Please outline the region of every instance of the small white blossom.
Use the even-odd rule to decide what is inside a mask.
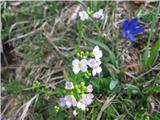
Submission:
[[[94,56],[97,61],[101,60],[100,59],[103,55],[102,56],[102,51],[100,50],[98,46],[95,46],[92,53],[93,53]]]
[[[93,91],[93,87],[90,83],[87,87],[87,92],[91,93]]]
[[[89,105],[93,102],[93,98],[94,98],[93,94],[89,93],[90,94],[83,94],[82,96],[82,100],[85,105]]]
[[[99,66],[95,68],[93,68],[92,73],[93,76],[97,75],[95,74],[100,74],[102,70],[103,69]]]
[[[64,107],[65,105],[65,99],[64,98],[60,98],[59,102],[60,106]]]
[[[86,11],[83,11],[79,12],[80,19],[83,21],[88,19],[89,16],[88,15]]]
[[[78,115],[77,114],[76,110],[74,110],[73,113],[74,116]]]
[[[81,99],[77,104],[77,108],[78,108],[84,111],[86,108],[86,106],[82,101]]]
[[[64,98],[66,106],[68,107],[66,108],[71,108],[69,107],[73,106],[75,107],[77,104],[76,98],[72,95],[66,95]]]
[[[73,89],[74,88],[73,83],[68,81],[68,82],[65,83],[65,88],[68,89]]]
[[[76,74],[78,74],[80,71],[85,72],[86,72],[88,68],[87,63],[88,63],[86,59],[82,59],[81,61],[77,59],[76,59],[72,61],[73,68],[73,72]]]
[[[100,10],[94,13],[93,16],[95,18],[100,19],[104,19],[104,16],[103,9],[100,9]]]
[[[101,62],[102,61],[98,61],[95,59],[91,59],[88,61],[88,65],[92,68],[92,75],[95,76],[96,74],[100,74],[102,70],[101,66],[100,68]]]

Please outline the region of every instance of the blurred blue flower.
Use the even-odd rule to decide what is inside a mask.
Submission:
[[[5,120],[3,116],[2,115],[1,120]]]
[[[122,29],[122,33],[123,37],[127,37],[128,35],[128,38],[132,41],[136,41],[137,39],[134,35],[141,33],[144,31],[144,28],[139,26],[139,19],[137,18],[135,18],[130,20],[126,20],[123,22]]]

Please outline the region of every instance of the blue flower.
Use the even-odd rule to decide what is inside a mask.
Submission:
[[[1,120],[5,120],[3,116],[1,119]]]
[[[144,31],[144,28],[139,26],[139,19],[135,18],[130,20],[126,20],[123,22],[122,29],[122,33],[123,37],[127,37],[128,35],[128,38],[132,41],[136,41],[137,39],[134,35],[141,33]]]

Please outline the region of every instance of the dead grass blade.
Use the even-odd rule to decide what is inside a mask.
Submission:
[[[23,110],[21,117],[20,115],[20,120],[24,120],[27,115],[27,113],[29,109],[29,108],[35,99],[37,102],[37,100],[39,96],[39,94],[36,94],[34,97],[22,106]],[[20,107],[20,109],[21,109],[21,108]]]
[[[109,96],[103,105],[100,111],[96,120],[100,120],[102,115],[102,114],[106,108],[110,105],[112,100],[113,100],[115,96],[112,96],[110,99]]]

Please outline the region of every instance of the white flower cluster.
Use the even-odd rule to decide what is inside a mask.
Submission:
[[[92,84],[90,84],[87,86],[86,87],[84,82],[81,82],[81,84],[74,86],[72,82],[67,81],[65,85],[65,89],[76,93],[70,94],[65,95],[65,97],[60,98],[59,103],[61,107],[65,107],[66,106],[68,108],[72,107],[76,107],[81,110],[84,111],[85,111],[87,106],[91,104],[93,101],[94,95],[92,94],[93,90],[93,88]],[[77,99],[76,95],[74,94],[78,94],[75,92],[78,92],[80,98]],[[76,113],[78,112],[74,111],[73,112],[73,113],[76,117]]]
[[[103,56],[102,51],[98,48],[100,47],[96,46],[95,47],[92,52],[92,56],[94,57],[87,59],[89,60],[85,59],[80,60],[78,59],[74,59],[72,62],[73,69],[72,67],[72,69],[75,74],[77,74],[81,71],[82,72],[87,72],[88,68],[88,67],[92,68],[92,75],[95,76],[97,74],[101,73],[102,69],[100,66],[101,64],[101,57]]]
[[[104,16],[103,9],[98,10],[100,11],[95,12],[92,16],[92,17],[98,19],[102,19],[100,20],[104,19]],[[90,17],[89,16],[86,11],[81,11],[80,13],[79,11],[79,16],[82,21],[86,20]]]

